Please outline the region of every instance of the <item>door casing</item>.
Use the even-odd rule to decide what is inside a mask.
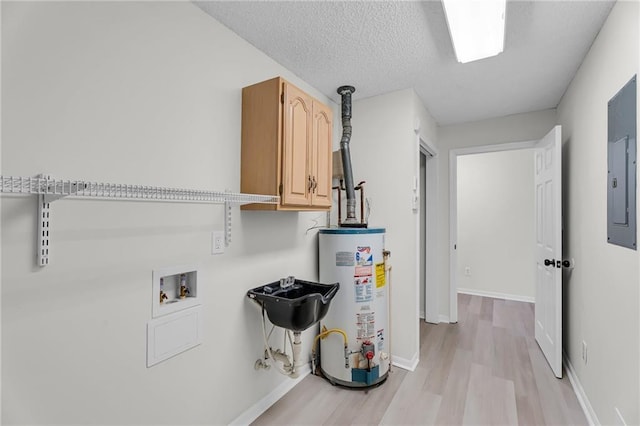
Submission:
[[[438,229],[437,209],[438,203],[437,197],[438,179],[438,151],[428,138],[420,133],[419,123],[415,128],[416,142],[416,176],[414,188],[415,194],[415,202],[418,208],[422,202],[421,196],[426,200],[425,223],[421,221],[420,214],[416,214],[416,246],[419,252],[416,264],[416,296],[420,294],[420,286],[424,285],[424,303],[425,307],[424,318],[426,322],[435,323],[440,322],[439,310],[437,257],[438,243],[437,235]],[[423,153],[427,157],[426,166],[426,185],[423,189],[420,184],[420,157]],[[420,283],[420,268],[425,268],[425,283]],[[421,235],[426,239],[425,250],[422,252],[420,243]],[[416,297],[417,311],[420,319],[420,300]]]

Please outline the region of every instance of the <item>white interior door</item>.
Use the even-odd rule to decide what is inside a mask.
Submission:
[[[556,377],[562,378],[562,204],[561,191],[562,187],[561,176],[561,126],[557,125],[536,144],[535,155],[536,227],[536,284],[535,307],[535,337]]]

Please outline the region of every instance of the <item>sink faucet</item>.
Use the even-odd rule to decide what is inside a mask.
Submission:
[[[291,287],[295,282],[295,277],[293,276],[288,276],[290,277],[280,279],[280,286],[283,290],[284,289]]]

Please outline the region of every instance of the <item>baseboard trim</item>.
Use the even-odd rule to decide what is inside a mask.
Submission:
[[[420,353],[416,352],[411,360],[396,356],[392,356],[392,365],[412,372],[416,369],[419,362],[419,354]]]
[[[430,318],[428,319],[424,319],[424,321],[431,324],[450,323],[449,317],[444,315],[439,315],[434,319]]]
[[[614,410],[618,418],[618,420],[622,426],[628,426],[628,425],[621,413],[617,407],[614,407]]]
[[[305,365],[301,370],[299,378],[293,379],[288,379],[284,381],[263,398],[235,419],[228,424],[230,425],[248,425],[254,421],[281,398],[285,395],[296,385],[311,373],[310,365]]]
[[[600,426],[600,423],[594,410],[581,384],[569,359],[565,352],[563,350],[563,362],[567,375],[579,402],[590,426]]]
[[[472,289],[462,288],[458,288],[457,291],[459,293],[471,295],[487,297],[503,299],[507,300],[524,302],[535,303],[535,298],[533,297],[502,293],[495,292],[483,291]]]

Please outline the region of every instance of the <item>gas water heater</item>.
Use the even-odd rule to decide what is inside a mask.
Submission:
[[[335,335],[328,335],[320,340],[320,368],[323,375],[332,383],[350,387],[369,387],[383,382],[388,374],[390,361],[388,343],[389,329],[388,306],[388,286],[386,280],[385,262],[383,257],[385,234],[385,228],[328,228],[319,230],[319,277],[321,282],[340,282],[340,289],[335,296],[328,312],[320,324],[322,330],[340,329],[346,334],[344,341]]]

